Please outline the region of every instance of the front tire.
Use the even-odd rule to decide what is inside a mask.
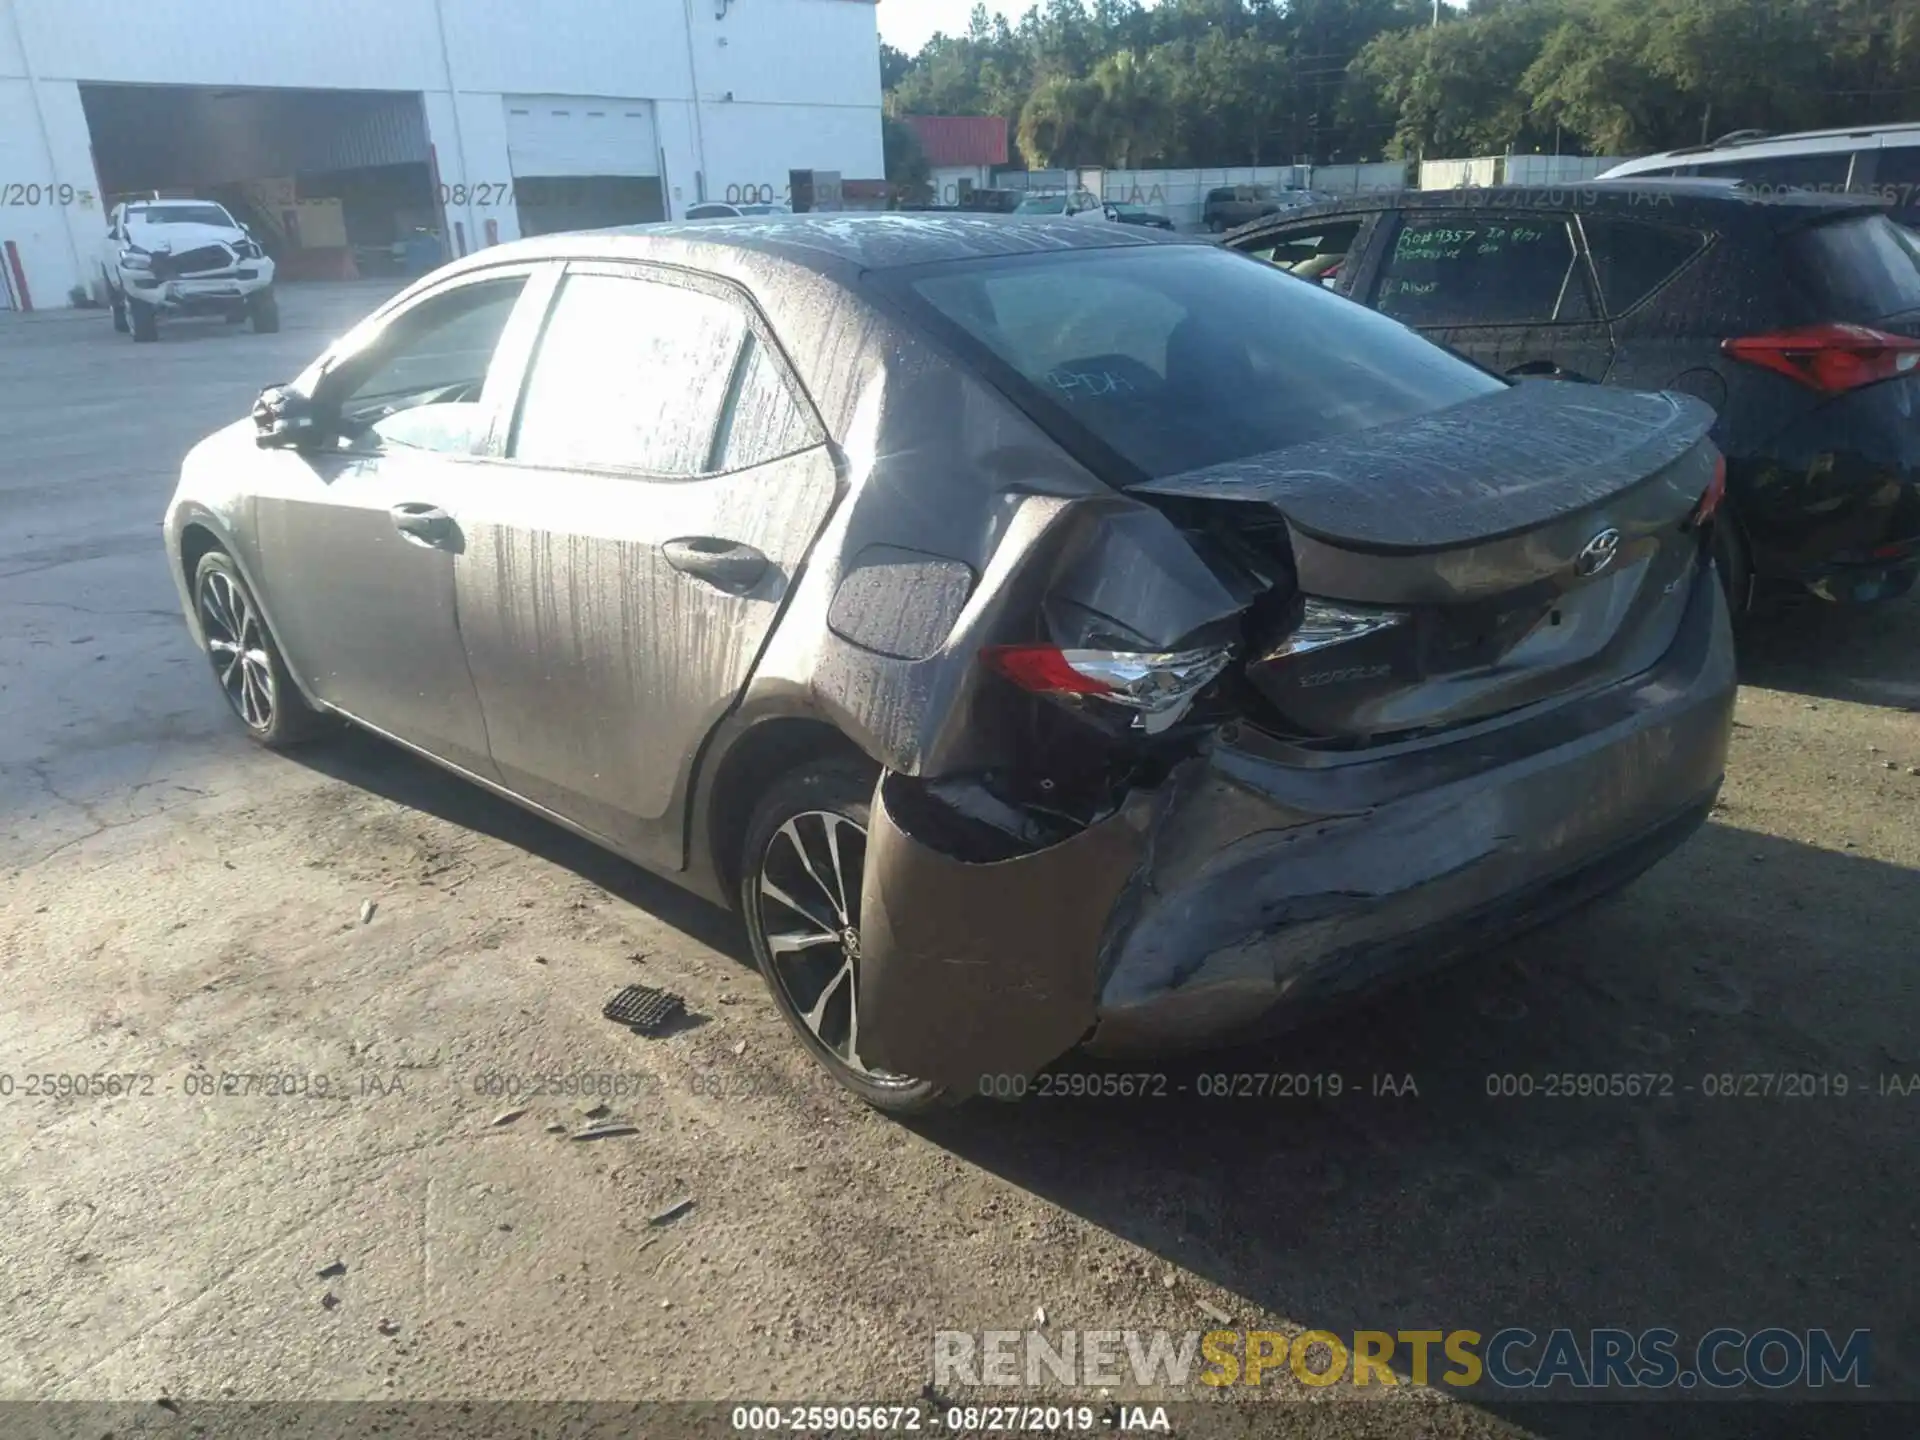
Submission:
[[[269,289],[255,293],[246,303],[254,333],[259,334],[279,333],[281,324],[276,294]]]
[[[254,741],[275,750],[307,741],[331,728],[329,717],[311,708],[294,683],[255,599],[229,554],[213,549],[197,565],[194,580],[195,604],[214,674],[229,705]]]
[[[135,343],[152,343],[158,340],[157,308],[129,296],[125,301],[131,335]]]
[[[114,332],[121,334],[128,334],[130,328],[127,316],[125,298],[114,285],[110,276],[104,270],[102,273],[106,288]]]
[[[871,765],[843,760],[826,760],[807,765],[785,777],[763,798],[747,827],[739,898],[754,957],[778,1008],[803,1044],[836,1081],[879,1111],[898,1117],[922,1113],[950,1103],[948,1093],[932,1083],[869,1067],[859,1057],[858,971],[860,898],[875,776]]]

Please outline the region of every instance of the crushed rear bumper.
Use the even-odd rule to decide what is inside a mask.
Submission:
[[[1079,1044],[1113,1055],[1164,1053],[1245,1039],[1301,1012],[1499,939],[1623,885],[1701,825],[1722,781],[1736,685],[1726,604],[1710,569],[1699,575],[1673,646],[1654,669],[1606,691],[1464,731],[1445,742],[1335,755],[1299,750],[1247,729],[1227,726],[1155,791],[1137,791],[1114,813],[1063,843],[997,863],[967,863],[915,834],[925,801],[916,782],[888,774],[875,797],[862,925],[861,1052],[866,1063],[971,1091],[992,1075],[1033,1073]]]

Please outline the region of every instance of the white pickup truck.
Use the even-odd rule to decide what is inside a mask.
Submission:
[[[136,343],[156,340],[159,316],[219,314],[233,324],[249,318],[256,333],[275,333],[281,328],[273,285],[275,265],[252,235],[220,204],[205,200],[154,199],[123,202],[113,208],[101,263],[116,332],[131,334]]]

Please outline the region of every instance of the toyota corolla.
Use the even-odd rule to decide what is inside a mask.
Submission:
[[[870,1104],[901,1114],[1044,1068],[1075,1048],[1137,1056],[1241,1041],[1621,887],[1700,826],[1721,784],[1735,685],[1728,617],[1708,548],[1723,476],[1705,405],[1683,396],[1505,380],[1318,286],[1214,246],[1134,228],[979,216],[779,217],[539,238],[486,250],[424,278],[189,456],[164,531],[189,624],[239,722],[270,747],[310,739],[341,719],[369,728],[740,913],[775,1003],[813,1056]]]

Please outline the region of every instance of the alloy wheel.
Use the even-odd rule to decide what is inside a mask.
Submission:
[[[272,727],[278,696],[264,628],[243,589],[230,576],[215,568],[203,575],[198,606],[206,636],[209,656],[220,684],[234,711],[251,729],[264,732]]]
[[[861,956],[859,924],[867,832],[855,820],[829,811],[813,810],[793,815],[772,835],[761,858],[757,888],[760,925],[772,960],[773,979],[814,1038],[839,1063],[871,1083],[912,1085],[913,1080],[870,1067],[861,1058],[857,990]]]

